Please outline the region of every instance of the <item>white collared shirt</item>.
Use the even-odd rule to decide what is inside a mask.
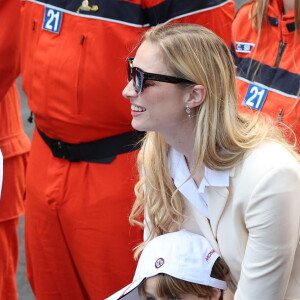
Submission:
[[[190,171],[188,168],[184,155],[179,152],[172,147],[169,152],[169,167],[170,173],[175,185],[185,198],[189,200],[198,210],[208,218],[209,218],[208,208],[209,204],[208,201],[208,197],[206,189],[207,186],[224,187],[229,187],[229,170],[224,171],[220,171],[212,170],[206,167],[205,166],[204,176],[198,188],[195,182],[192,178],[188,179],[191,175]]]

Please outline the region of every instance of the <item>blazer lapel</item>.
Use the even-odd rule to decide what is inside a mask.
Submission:
[[[220,253],[219,247],[216,240],[211,228],[209,220],[191,203],[188,199],[184,198],[185,208],[185,219],[183,224],[183,228],[194,233],[199,234],[207,238],[213,248],[219,253]]]
[[[226,205],[228,199],[229,193],[229,191],[227,187],[208,187],[207,191],[208,195],[208,208],[210,219],[211,228],[215,238],[216,238],[217,234],[217,229],[219,221]]]

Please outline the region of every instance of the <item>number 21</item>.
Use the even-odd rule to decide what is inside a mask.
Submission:
[[[245,98],[242,104],[253,109],[260,110],[261,110],[264,103],[266,99],[268,92],[268,90],[262,87],[252,84],[250,84]]]
[[[60,13],[58,10],[55,14],[54,10],[50,9],[49,9],[47,13],[47,17],[49,17],[48,21],[46,23],[45,28],[49,30],[54,31],[56,32],[58,29]]]

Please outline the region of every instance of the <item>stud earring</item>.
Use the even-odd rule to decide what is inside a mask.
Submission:
[[[190,109],[188,104],[187,103],[186,108],[185,110],[189,118],[191,117],[191,113],[190,115],[191,112],[191,109]]]

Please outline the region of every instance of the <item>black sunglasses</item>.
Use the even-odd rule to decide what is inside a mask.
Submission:
[[[172,76],[150,73],[145,72],[140,69],[136,67],[133,67],[133,62],[134,58],[128,58],[128,81],[134,80],[133,81],[133,85],[137,94],[138,92],[138,94],[142,93],[144,89],[144,85],[146,80],[151,80],[170,83],[175,84],[180,83],[184,83],[195,84],[195,83],[189,80]]]

